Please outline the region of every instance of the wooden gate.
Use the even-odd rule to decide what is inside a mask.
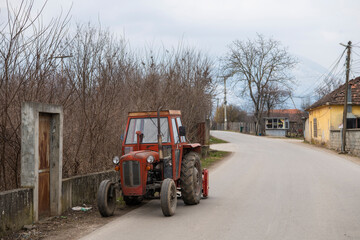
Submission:
[[[50,164],[49,160],[50,156],[50,129],[51,115],[49,114],[39,113],[39,184],[38,188],[39,190],[38,201],[38,205],[39,217],[50,216],[50,168],[49,170]]]

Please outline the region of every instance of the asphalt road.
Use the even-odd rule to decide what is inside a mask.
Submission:
[[[213,149],[234,151],[231,156],[210,173],[210,198],[201,200],[201,204],[194,206],[186,206],[179,200],[175,216],[169,217],[164,217],[161,212],[159,200],[154,200],[100,228],[83,239],[216,239],[272,239],[276,240],[285,239],[317,240],[322,239],[360,239],[360,165],[350,161],[343,156],[318,148],[311,147],[297,141],[259,137],[229,132],[213,131],[212,135],[226,140],[231,143],[212,145]]]

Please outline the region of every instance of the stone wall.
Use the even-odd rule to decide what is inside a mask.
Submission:
[[[62,210],[63,212],[70,208],[74,206],[78,206],[84,204],[94,204],[96,200],[97,191],[100,184],[102,180],[109,179],[113,181],[118,181],[120,176],[119,173],[113,170],[108,171],[90,174],[63,179],[62,184],[62,198],[61,196]]]
[[[0,237],[6,233],[11,231],[15,231],[21,229],[25,225],[32,224],[33,220],[33,189],[29,188],[25,188],[21,189],[16,189],[4,192],[0,192]]]
[[[358,156],[360,156],[360,130],[358,129],[349,129],[348,131],[347,129],[346,140],[346,151],[347,151],[352,154]],[[330,141],[329,148],[332,149],[339,151],[341,150],[341,134],[340,130],[331,130],[330,133]]]

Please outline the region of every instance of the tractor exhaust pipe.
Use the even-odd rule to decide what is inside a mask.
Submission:
[[[163,155],[162,140],[161,132],[160,119],[160,111],[162,107],[160,106],[158,109],[157,114],[158,130],[158,147],[159,155],[159,159],[163,159]]]

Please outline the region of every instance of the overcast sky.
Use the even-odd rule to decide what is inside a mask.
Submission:
[[[177,45],[181,40],[208,53],[212,56],[223,55],[226,51],[226,46],[236,39],[242,40],[254,37],[257,32],[280,41],[283,45],[288,47],[291,53],[305,57],[327,68],[333,63],[343,50],[339,43],[347,43],[350,39],[355,44],[360,42],[360,0],[303,0],[299,1],[287,0],[178,0],[101,0],[49,0],[44,12],[44,21],[64,10],[68,10],[71,6],[72,23],[90,21],[96,24],[100,18],[102,25],[118,35],[125,35],[133,48],[163,44],[167,47]],[[44,0],[35,0],[38,7],[42,4]],[[20,0],[9,0],[14,5]]]
[[[179,1],[168,0],[48,0],[43,16],[45,22],[58,15],[62,10],[67,12],[71,7],[71,24],[91,22],[96,24],[100,21],[103,27],[120,36],[124,35],[133,49],[154,46],[176,47],[182,40],[185,44],[195,47],[212,56],[221,56],[226,53],[227,45],[236,39],[243,40],[254,38],[259,33],[280,41],[284,46],[288,47],[290,53],[301,57],[319,64],[327,69],[338,58],[345,48],[338,43],[346,43],[350,40],[360,46],[360,0],[354,0],[220,0],[183,0]],[[5,0],[0,0],[1,15],[4,16]],[[37,9],[43,4],[45,0],[35,0]],[[15,7],[21,0],[8,0]],[[355,49],[360,53],[360,48]]]

